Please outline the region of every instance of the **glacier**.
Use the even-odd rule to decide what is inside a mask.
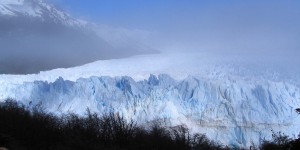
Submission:
[[[216,78],[198,75],[190,75],[181,79],[176,79],[166,74],[161,74],[157,75],[150,75],[148,79],[143,79],[137,80],[127,76],[93,76],[86,78],[79,78],[75,80],[68,80],[61,77],[53,81],[26,81],[17,83],[7,80],[1,84],[0,91],[0,99],[12,98],[23,103],[28,106],[39,105],[47,111],[58,115],[68,113],[85,114],[87,108],[94,112],[101,114],[112,112],[120,114],[126,118],[136,121],[141,125],[146,125],[150,122],[159,119],[165,120],[166,124],[173,126],[184,124],[193,132],[204,133],[210,138],[227,145],[235,145],[241,147],[248,147],[252,145],[258,145],[263,139],[270,139],[273,131],[277,132],[281,131],[293,137],[298,136],[300,129],[300,118],[295,109],[300,107],[300,89],[298,86],[285,82],[247,78],[249,79],[226,76]]]
[[[300,130],[300,118],[295,109],[300,107],[300,93],[299,70],[288,68],[291,72],[280,70],[280,65],[270,66],[256,60],[257,64],[244,59],[232,61],[232,57],[228,57],[198,53],[175,53],[171,54],[161,53],[162,54],[142,55],[119,59],[102,60],[72,68],[61,68],[48,71],[43,71],[37,74],[18,75],[0,74],[0,102],[10,97],[30,107],[37,105],[50,112],[58,115],[68,113],[85,114],[87,108],[94,112],[101,114],[113,112],[123,115],[126,119],[131,119],[144,126],[155,120],[164,120],[167,126],[186,125],[194,133],[204,133],[210,138],[224,144],[248,148],[252,145],[257,145],[265,139],[271,139],[272,133],[281,131],[292,137],[296,137]]]

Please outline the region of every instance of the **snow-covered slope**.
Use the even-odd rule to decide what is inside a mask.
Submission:
[[[58,114],[72,112],[84,114],[87,107],[98,113],[114,112],[122,114],[129,119],[133,119],[141,124],[157,119],[163,119],[170,125],[185,124],[194,131],[207,134],[211,138],[226,144],[233,144],[247,147],[253,144],[257,144],[264,138],[268,139],[272,134],[271,130],[283,132],[292,136],[297,136],[300,130],[300,118],[294,109],[300,108],[300,87],[290,80],[285,80],[282,76],[275,73],[262,73],[256,66],[255,69],[260,76],[248,73],[253,71],[244,71],[228,64],[224,65],[224,60],[219,62],[220,58],[214,58],[201,54],[180,54],[169,55],[162,54],[158,55],[140,56],[122,59],[99,61],[79,67],[64,69],[60,69],[29,75],[0,75],[0,100],[10,97],[29,105],[41,105],[48,111]]]
[[[75,81],[79,78],[88,78],[92,76],[108,76],[112,77],[121,76],[129,76],[138,81],[149,78],[149,74],[159,75],[160,74],[167,74],[177,80],[183,79],[190,75],[197,75],[206,77],[219,79],[228,76],[236,77],[245,79],[252,78],[264,80],[283,81],[298,85],[300,85],[299,82],[300,71],[298,66],[289,64],[284,60],[285,65],[281,66],[283,62],[271,62],[261,61],[257,56],[257,59],[249,61],[242,57],[236,58],[232,56],[220,55],[205,53],[164,53],[148,55],[140,55],[119,59],[101,60],[80,66],[69,68],[61,68],[48,71],[43,71],[37,74],[19,75],[0,74],[0,84],[10,83],[19,84],[26,82],[32,82],[36,80],[54,82],[57,78],[61,77],[67,80]]]
[[[0,15],[5,16],[12,16],[10,17],[19,16],[23,16],[34,17],[47,21],[51,20],[53,22],[70,26],[74,26],[81,27],[85,26],[88,23],[82,20],[76,19],[72,17],[66,13],[47,3],[42,0],[0,0]]]

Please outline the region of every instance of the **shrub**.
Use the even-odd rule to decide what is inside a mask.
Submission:
[[[80,150],[84,149],[88,150],[105,149],[143,149],[147,150],[174,149],[225,149],[221,146],[211,141],[204,135],[198,134],[194,135],[193,136],[185,126],[179,126],[167,128],[158,123],[154,123],[149,130],[137,125],[132,121],[128,121],[121,116],[117,114],[112,113],[104,115],[99,115],[95,113],[91,113],[89,108],[84,116],[79,116],[75,114],[70,114],[61,116],[57,116],[44,112],[40,107],[28,108],[12,100],[8,100],[0,104],[0,147],[5,147],[11,150]]]
[[[277,132],[279,133],[273,133],[272,136],[272,140],[270,141],[263,141],[263,142],[260,148],[263,150],[296,150],[300,149],[300,137],[299,135],[297,139],[293,139],[286,135],[281,132]]]

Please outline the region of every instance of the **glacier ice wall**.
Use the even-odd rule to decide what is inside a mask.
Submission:
[[[0,99],[4,99],[9,97],[17,100],[29,105],[34,105],[39,104],[48,111],[58,114],[71,112],[73,113],[84,114],[87,108],[95,112],[102,113],[115,112],[123,115],[125,118],[134,120],[141,124],[146,124],[150,121],[158,119],[165,119],[169,121],[171,125],[185,124],[194,132],[198,132],[207,134],[207,136],[224,144],[247,147],[254,144],[258,144],[264,139],[269,139],[273,131],[282,131],[291,136],[297,136],[300,131],[300,118],[295,111],[296,108],[300,108],[300,88],[289,83],[264,80],[242,79],[226,77],[220,78],[205,78],[198,76],[189,76],[182,80],[175,80],[167,75],[163,74],[158,76],[150,75],[148,80],[136,81],[130,77],[126,76],[120,77],[110,77],[106,76],[85,78],[80,78],[75,81],[71,81],[60,78],[53,82],[41,81],[18,83],[3,83],[0,88]]]

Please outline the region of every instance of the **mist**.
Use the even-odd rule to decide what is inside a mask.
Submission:
[[[180,12],[174,9],[176,18],[167,20],[160,30],[164,38],[167,39],[167,43],[159,43],[162,45],[167,47],[172,45],[181,47],[181,50],[211,52],[216,52],[236,54],[296,54],[299,56],[299,52],[300,45],[298,41],[300,40],[300,3],[295,1],[287,1],[283,2],[275,1],[268,1],[260,2],[256,1],[246,2],[229,1],[225,4],[207,4],[206,8],[199,6],[203,10],[198,10],[195,6],[191,6],[191,10],[185,9]]]
[[[173,0],[144,2],[136,0],[130,2],[126,2],[118,0],[114,1],[102,1],[96,2],[71,4],[69,0],[59,0],[61,5],[65,7],[68,11],[76,15],[98,23],[113,27],[120,27],[148,32],[148,38],[142,41],[163,53],[176,53],[180,52],[187,53],[191,52],[208,53],[212,55],[222,55],[225,57],[239,57],[255,61],[257,59],[264,59],[280,61],[290,61],[292,58],[296,63],[300,64],[297,57],[300,56],[300,2],[296,0],[279,1],[281,0],[269,0],[263,1],[255,0],[249,1],[227,0],[199,1],[195,0],[187,1]],[[136,36],[136,39],[141,39],[141,36]]]
[[[172,7],[171,12],[165,13],[165,21],[162,21],[161,26],[156,28],[157,37],[153,44],[164,53],[202,53],[211,59],[220,59],[221,63],[228,63],[238,65],[242,68],[244,67],[253,71],[258,68],[264,68],[261,70],[266,70],[271,68],[281,73],[300,74],[300,58],[300,5],[299,1],[289,1],[218,1],[198,3],[194,1],[189,4],[181,4],[184,6],[176,6]],[[200,63],[202,58],[199,58]]]

